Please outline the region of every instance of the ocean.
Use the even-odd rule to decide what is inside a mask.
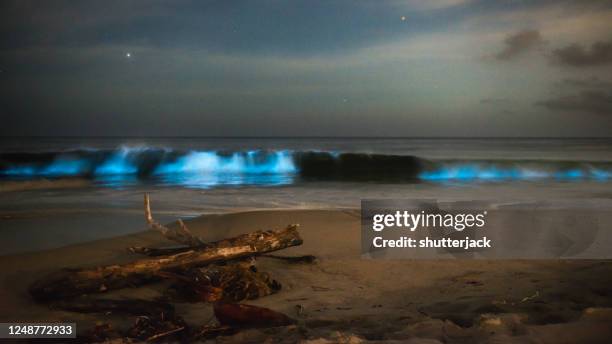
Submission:
[[[145,230],[142,214],[142,197],[145,192],[151,193],[153,212],[159,220],[168,222],[180,217],[186,218],[203,214],[262,209],[297,208],[359,208],[361,199],[396,199],[479,200],[502,204],[537,202],[539,207],[577,207],[593,209],[612,209],[612,139],[578,138],[574,139],[506,138],[243,138],[138,138],[115,137],[111,138],[4,138],[0,140],[0,191],[0,240],[5,243],[0,252],[4,254],[50,248]],[[72,180],[84,181],[75,186]]]

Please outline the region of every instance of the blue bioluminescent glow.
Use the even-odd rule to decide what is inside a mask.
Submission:
[[[597,180],[606,180],[612,178],[612,171],[608,171],[599,169],[591,169],[590,172],[592,177]]]
[[[534,173],[515,168],[484,167],[471,164],[459,165],[443,167],[436,170],[422,172],[418,177],[423,180],[434,181],[459,180],[461,181],[478,180],[514,180],[532,178],[540,175]]]
[[[173,162],[161,164],[154,172],[155,175],[178,173],[228,173],[245,174],[288,173],[293,173],[297,170],[294,164],[290,152],[284,151],[279,151],[270,153],[266,152],[250,151],[245,153],[234,153],[228,156],[224,156],[214,152],[192,152],[180,158]]]
[[[9,176],[22,177],[26,177],[47,176],[51,177],[68,176],[75,176],[84,174],[87,169],[87,164],[84,160],[59,157],[50,163],[42,166],[26,165],[13,166],[1,171],[0,174]]]
[[[163,163],[155,169],[154,174],[175,174],[180,173],[203,172],[211,172],[218,171],[220,163],[218,157],[215,152],[192,152],[170,163]]]
[[[520,170],[520,178],[518,179],[528,180],[532,180],[549,178],[550,177],[550,173],[548,171],[524,168]]]
[[[482,166],[475,164],[461,164],[457,165],[450,165],[429,171],[425,171],[419,174],[419,179],[430,181],[449,181],[453,180],[462,181],[476,181],[480,180],[484,181],[489,180],[493,181],[516,180],[525,180],[548,179],[552,178],[567,181],[591,178],[601,180],[609,179],[611,175],[609,171],[598,169],[591,169],[587,171],[578,168],[555,171],[540,170],[532,168]]]
[[[39,172],[39,174],[49,176],[73,176],[80,175],[86,172],[87,168],[87,163],[82,160],[77,160],[57,159],[49,165],[43,168]]]
[[[584,176],[583,172],[579,169],[573,169],[569,170],[559,171],[554,174],[555,178],[560,179],[569,180],[580,179]]]
[[[293,179],[293,175],[297,170],[290,152],[286,151],[268,152],[256,151],[234,153],[230,155],[223,155],[216,152],[192,152],[172,162],[161,164],[154,172],[164,183],[181,185],[200,188],[208,188],[220,185],[279,185],[291,183]]]
[[[116,189],[121,189],[127,186],[139,184],[139,180],[136,175],[132,174],[106,174],[108,175],[95,176],[94,181],[97,185],[108,187]]]
[[[3,175],[10,176],[25,177],[30,176],[34,176],[38,173],[36,173],[36,169],[32,166],[25,165],[23,166],[13,166],[3,170],[0,173]]]
[[[94,173],[96,176],[111,175],[137,174],[139,168],[131,162],[129,158],[133,150],[129,148],[123,147],[115,153],[101,165],[95,168]]]
[[[294,175],[288,174],[252,174],[248,175],[223,173],[215,174],[189,173],[180,173],[178,174],[171,174],[159,176],[158,180],[167,185],[178,185],[193,188],[200,188],[205,189],[222,186],[242,186],[246,185],[263,186],[275,186],[291,184],[294,180]]]
[[[255,150],[234,152],[196,151],[183,152],[144,146],[139,147],[121,147],[112,151],[89,150],[81,150],[58,152],[52,160],[46,154],[40,161],[37,154],[31,159],[11,164],[6,158],[0,162],[0,177],[4,179],[21,179],[65,177],[76,176],[92,178],[96,184],[111,187],[121,187],[146,182],[197,188],[209,188],[221,186],[238,186],[247,185],[268,186],[292,184],[301,177],[300,166],[311,166],[310,155],[286,150],[273,151]],[[607,181],[612,179],[612,163],[600,162],[508,161],[447,161],[430,162],[434,167],[418,174],[418,178],[423,181],[442,182],[452,181],[465,182],[530,181],[546,180],[559,182],[588,181]],[[339,152],[307,151],[326,154],[325,159],[342,159]],[[321,157],[314,156],[315,161]]]

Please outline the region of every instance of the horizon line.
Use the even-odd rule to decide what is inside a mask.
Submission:
[[[187,139],[191,138],[206,139],[314,139],[409,139],[612,139],[612,136],[358,136],[329,136],[325,135],[301,136],[276,136],[272,135],[252,136],[229,135],[225,136],[213,135],[209,136],[205,135],[200,136],[192,135],[9,135],[5,136],[0,136],[0,139],[25,138],[47,138],[84,139],[88,138],[93,139],[111,139],[126,138],[131,139],[142,138],[161,139],[159,138],[176,139]]]

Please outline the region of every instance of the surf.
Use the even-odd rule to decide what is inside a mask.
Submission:
[[[495,182],[550,180],[563,181],[608,181],[612,176],[612,163],[596,161],[514,160],[467,159],[463,160],[433,160],[411,155],[387,154],[376,154],[353,152],[294,150],[182,150],[149,146],[120,146],[114,149],[86,149],[80,148],[51,152],[0,153],[0,179],[11,180],[49,179],[71,177],[89,178],[103,183],[120,182],[145,182],[192,187],[259,185],[274,186],[313,181],[397,182],[402,183]]]

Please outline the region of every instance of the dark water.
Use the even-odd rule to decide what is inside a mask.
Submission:
[[[23,180],[42,178],[79,177],[92,179],[97,185],[116,187],[142,184],[206,188],[229,186],[276,186],[315,181],[439,182],[499,182],[553,180],[578,182],[590,180],[605,182],[612,178],[612,140],[606,139],[348,139],[316,138],[304,139],[248,138],[217,139],[203,138],[110,138],[88,139],[71,138],[55,139],[38,138],[21,141],[6,139],[2,141],[0,157],[0,177],[4,180]]]
[[[50,248],[145,230],[142,206],[143,193],[150,193],[155,216],[161,223],[202,214],[261,209],[358,208],[362,199],[430,199],[460,201],[480,200],[501,205],[530,203],[542,208],[571,209],[584,208],[608,213],[612,206],[612,139],[333,139],[329,138],[303,139],[252,138],[240,139],[163,138],[45,139],[0,139],[0,190],[7,185],[18,186],[0,194],[0,254],[5,254]],[[85,186],[68,187],[67,177],[86,181]],[[44,187],[36,186],[43,179]]]

